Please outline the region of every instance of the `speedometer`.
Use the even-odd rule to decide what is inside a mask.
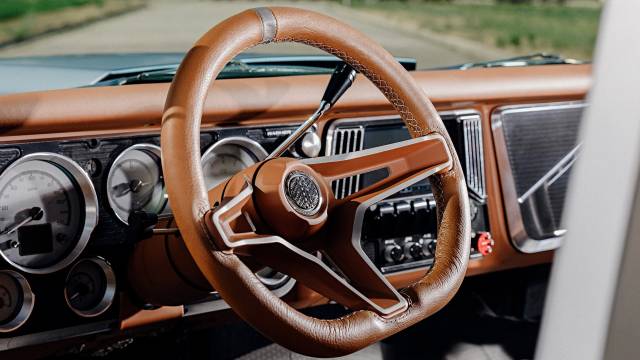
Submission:
[[[244,169],[266,158],[268,154],[264,148],[258,143],[246,137],[230,137],[218,141],[206,150],[202,157],[202,163],[205,185],[209,190]]]
[[[0,177],[0,253],[5,260],[17,268],[30,273],[47,273],[61,269],[75,260],[85,247],[97,222],[97,197],[91,181],[86,173],[72,160],[60,155],[49,153],[39,153],[22,157],[7,168]]]
[[[109,204],[118,218],[126,224],[132,211],[139,210],[156,214],[161,212],[165,208],[167,201],[162,174],[160,155],[161,151],[159,147],[151,144],[138,144],[125,149],[115,160],[110,169],[107,180],[107,191]]]

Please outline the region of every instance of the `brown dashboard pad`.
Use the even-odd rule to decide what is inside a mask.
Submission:
[[[227,19],[206,33],[187,54],[176,75],[168,94],[162,124],[163,171],[174,214],[187,248],[204,275],[238,315],[271,339],[297,352],[315,356],[336,356],[353,352],[410,326],[439,310],[450,300],[460,286],[466,271],[470,248],[469,206],[466,187],[459,161],[440,117],[422,89],[392,56],[369,38],[335,19],[313,12],[291,8],[274,7],[249,10]],[[391,178],[379,188],[361,190],[345,201],[337,201],[327,189],[325,176],[319,162],[341,164],[348,159],[329,158],[278,166],[284,159],[269,160],[249,169],[243,178],[227,185],[230,190],[213,189],[221,206],[212,208],[202,177],[199,137],[203,107],[211,84],[225,64],[242,51],[256,44],[289,41],[303,43],[322,49],[339,57],[363,74],[382,92],[404,121],[415,141],[444,151],[446,157],[423,159],[423,163],[397,149],[388,149],[377,155],[390,160]],[[349,211],[392,188],[422,177],[430,176],[438,208],[438,244],[434,265],[423,278],[401,291],[395,302],[391,296],[395,291],[378,271],[354,251],[353,266],[379,280],[375,289],[358,288],[351,292],[370,302],[350,303],[334,286],[345,285],[338,280],[319,284],[311,282],[309,286],[346,302],[357,310],[341,319],[323,320],[304,315],[270,292],[237,256],[236,249],[250,245],[279,244],[283,250],[282,260],[287,261],[287,254],[305,266],[317,265],[320,272],[332,275],[303,250],[304,242],[284,240],[278,233],[264,234],[260,214],[261,201],[253,202],[252,191],[279,192],[265,195],[273,200],[280,195],[279,211],[296,212],[302,223],[311,224],[327,210],[326,226],[346,212],[357,218],[357,211]],[[297,170],[306,190],[328,205],[315,207],[288,193],[291,176]],[[320,229],[312,235],[315,250],[325,250],[330,253],[330,248]],[[358,164],[366,171],[375,159],[364,156]],[[351,284],[357,287],[359,274],[353,271]],[[283,186],[264,186],[265,182],[274,181]],[[296,273],[304,278],[305,268]],[[357,167],[344,172],[348,174],[357,171]],[[351,236],[343,236],[344,241],[350,242]],[[282,171],[274,177],[272,171]]]

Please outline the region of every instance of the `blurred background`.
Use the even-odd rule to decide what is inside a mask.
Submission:
[[[431,68],[510,57],[540,52],[551,53],[582,60],[590,60],[593,52],[603,0],[350,0],[318,1],[228,1],[184,0],[0,0],[0,57],[110,53],[184,52],[206,30],[223,19],[247,8],[268,5],[296,6],[316,10],[343,20],[374,38],[395,55],[416,58],[419,68]],[[313,49],[301,45],[280,44],[252,49],[252,52],[299,54],[318,53]]]

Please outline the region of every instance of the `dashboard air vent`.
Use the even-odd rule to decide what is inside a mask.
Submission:
[[[340,127],[335,129],[331,143],[331,155],[336,155],[349,153],[362,150],[364,142],[364,126],[349,126],[347,127]],[[342,199],[358,191],[359,189],[360,175],[356,175],[332,181],[332,189],[334,194],[337,199]]]
[[[462,124],[464,147],[464,155],[466,172],[465,173],[468,186],[478,196],[483,199],[486,197],[486,187],[484,173],[484,161],[483,148],[482,133],[480,117],[478,115],[458,116],[458,121]]]

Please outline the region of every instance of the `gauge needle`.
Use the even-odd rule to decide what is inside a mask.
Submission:
[[[34,220],[39,220],[43,217],[44,211],[39,207],[34,207],[28,210],[28,215],[26,218],[10,227],[6,228],[0,235],[1,236],[7,235],[13,233],[21,227],[25,225]]]
[[[72,301],[79,297],[81,295],[80,292],[75,292],[71,297],[70,295],[69,301]]]
[[[114,186],[115,195],[118,197],[124,196],[130,192],[137,193],[144,186],[149,184],[138,179],[134,179],[127,183],[122,183]]]

